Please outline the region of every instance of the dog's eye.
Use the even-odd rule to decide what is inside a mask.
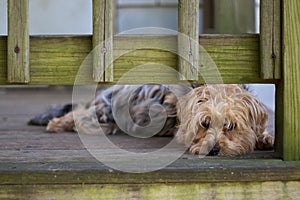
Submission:
[[[197,104],[200,104],[209,100],[206,98],[203,99],[201,99],[197,101]]]
[[[197,104],[199,104],[203,102],[203,100],[199,100],[198,99]]]
[[[205,121],[203,121],[202,123],[201,121],[201,126],[206,129],[208,129],[210,125],[209,122]]]
[[[231,130],[235,129],[236,125],[236,123],[227,123],[229,124],[224,124],[224,125],[228,131],[233,131]]]

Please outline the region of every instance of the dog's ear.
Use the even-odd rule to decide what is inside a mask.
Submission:
[[[258,99],[251,94],[250,94],[243,96],[243,104],[247,107],[249,115],[249,122],[251,123],[252,129],[255,133],[257,137],[257,139],[256,148],[262,150],[268,150],[273,149],[274,145],[274,138],[273,136],[268,134],[266,130],[266,126],[268,118],[268,113],[265,107],[260,103]]]
[[[243,106],[247,109],[247,112],[248,116],[246,116],[248,121],[251,125],[251,127],[255,132],[258,135],[262,134],[265,130],[267,121],[268,119],[268,115],[266,110],[264,106],[260,103],[258,99],[250,93],[243,93],[241,97],[241,102]]]
[[[197,112],[197,107],[199,107],[199,104],[203,103],[207,101],[207,97],[203,97],[204,87],[198,87],[190,92],[185,96],[177,102],[177,120],[179,121],[179,125],[178,130],[176,134],[176,137],[179,142],[183,143],[188,146],[191,145],[192,141],[199,131],[199,128],[200,124],[199,119],[194,115],[200,112]]]

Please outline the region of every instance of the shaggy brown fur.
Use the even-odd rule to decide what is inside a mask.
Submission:
[[[176,136],[179,141],[190,147],[190,151],[195,154],[207,155],[215,146],[219,149],[218,155],[223,156],[229,156],[240,155],[252,152],[256,147],[260,149],[269,148],[273,146],[274,142],[274,138],[266,132],[267,111],[254,96],[239,85],[207,85],[207,86],[197,88],[190,92],[184,99],[179,102],[178,117],[180,121],[179,129]]]

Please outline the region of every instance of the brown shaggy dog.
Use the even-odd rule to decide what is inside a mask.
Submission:
[[[144,127],[158,135],[175,135],[176,139],[188,147],[191,153],[203,155],[212,154],[222,156],[233,156],[246,154],[252,152],[255,148],[260,149],[265,149],[272,148],[274,143],[274,138],[265,131],[268,117],[266,110],[256,97],[249,92],[241,85],[204,85],[194,88],[186,86],[154,85],[144,85],[140,86],[126,85],[124,86],[114,86],[100,91],[92,102],[85,106],[79,106],[60,118],[53,118],[48,124],[47,131],[51,132],[70,131],[79,131],[80,133],[95,134],[100,132],[106,134],[114,134],[120,131],[136,135],[144,133],[146,138],[148,134]]]

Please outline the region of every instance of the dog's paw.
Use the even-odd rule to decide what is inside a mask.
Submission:
[[[192,145],[191,145],[189,149],[189,150],[192,154],[201,155],[208,155],[209,153],[209,148],[204,145],[201,143],[197,143]]]
[[[63,124],[60,122],[59,118],[52,118],[54,119],[50,120],[46,128],[46,131],[52,133],[63,132],[64,130]]]
[[[60,118],[54,118],[51,120],[49,122],[46,129],[47,132],[50,132],[54,133],[67,131],[70,132],[74,131],[74,126],[73,113],[71,112]]]
[[[265,132],[260,136],[258,137],[258,141],[256,147],[257,145],[257,149],[264,150],[273,149],[274,145],[274,140],[275,140],[273,136],[270,135],[266,132]]]

